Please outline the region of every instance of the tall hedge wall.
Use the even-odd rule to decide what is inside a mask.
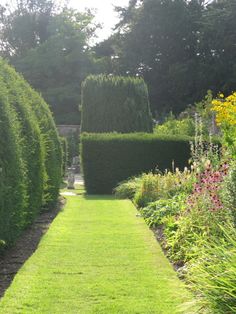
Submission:
[[[146,172],[155,170],[157,168],[162,171],[166,169],[172,169],[172,162],[175,161],[175,166],[181,169],[188,165],[188,161],[190,157],[190,147],[189,142],[190,138],[168,137],[162,137],[152,134],[132,133],[134,134],[118,134],[114,133],[106,134],[92,134],[84,133],[81,138],[81,150],[82,164],[86,190],[90,194],[110,194],[115,186],[120,182],[133,176]]]
[[[98,75],[96,76],[90,76],[82,83],[82,119],[81,126],[82,132],[98,133],[111,132],[129,133],[136,132],[152,132],[152,118],[149,103],[147,87],[143,79],[130,77],[112,76]]]
[[[58,195],[61,178],[61,147],[57,131],[50,112],[47,106],[41,97],[34,91],[30,87],[19,74],[2,60],[0,60],[0,248],[12,244],[23,229],[30,224],[42,209],[43,206],[48,206],[56,201]],[[38,119],[40,115],[37,111],[41,112],[42,119]]]

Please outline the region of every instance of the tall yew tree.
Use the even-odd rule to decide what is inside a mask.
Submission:
[[[210,88],[215,93],[221,91],[228,93],[236,88],[236,71],[235,64],[236,52],[235,39],[236,4],[235,0],[215,0],[211,1],[203,0],[130,0],[127,8],[116,8],[120,15],[120,20],[115,33],[107,40],[96,47],[97,55],[106,57],[110,61],[112,72],[116,74],[129,75],[139,75],[144,77],[149,89],[152,111],[159,114],[165,113],[171,110],[177,113],[185,109],[188,105],[200,100]]]

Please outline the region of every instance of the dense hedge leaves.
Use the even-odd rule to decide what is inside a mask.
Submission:
[[[143,172],[153,171],[157,168],[162,171],[166,169],[172,169],[173,159],[175,167],[183,168],[188,165],[188,161],[190,157],[190,151],[189,138],[185,137],[162,137],[151,134],[144,133],[122,134],[111,133],[109,134],[91,134],[83,133],[81,140],[81,151],[83,171],[86,190],[88,194],[102,194],[111,193],[114,187],[120,182],[127,179],[132,176],[140,174]]]
[[[144,132],[152,132],[152,119],[149,105],[148,92],[145,82],[140,78],[98,75],[99,76],[90,76],[82,83],[82,122],[81,124],[82,132],[98,133],[111,132],[115,131],[121,133]]]
[[[9,245],[13,242],[24,228],[33,221],[43,207],[47,207],[55,202],[58,196],[61,177],[61,148],[59,139],[55,125],[52,118],[51,113],[43,99],[35,92],[30,87],[17,73],[2,60],[0,60],[0,167],[0,246]]]

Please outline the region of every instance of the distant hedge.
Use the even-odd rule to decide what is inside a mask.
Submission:
[[[61,178],[61,148],[59,139],[55,125],[53,121],[51,113],[43,99],[34,91],[30,87],[19,74],[2,60],[0,58],[0,248],[12,244],[23,229],[30,224],[42,209],[44,207],[54,204],[57,200]]]
[[[114,133],[106,134],[91,134],[83,133],[81,139],[81,157],[86,190],[90,194],[110,194],[114,188],[118,183],[135,175],[141,174],[143,172],[153,171],[157,168],[162,171],[166,169],[172,169],[173,159],[175,167],[182,169],[188,165],[188,161],[190,157],[190,146],[189,144],[190,138],[186,137],[163,137],[152,134],[135,133],[131,134],[118,134]]]
[[[112,76],[98,75],[96,76],[90,76],[82,83],[82,119],[81,126],[82,132],[96,133],[113,132],[127,133],[138,132],[153,132],[151,113],[149,103],[147,87],[143,79],[130,77]]]

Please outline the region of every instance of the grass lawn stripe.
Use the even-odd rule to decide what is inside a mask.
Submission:
[[[65,208],[55,219],[46,235],[42,239],[37,250],[25,264],[17,275],[0,303],[0,314],[18,314],[43,313],[47,314],[66,313],[71,314],[102,313],[106,314],[117,313],[141,313],[170,314],[177,313],[180,305],[187,300],[189,296],[182,283],[178,278],[152,234],[141,217],[136,217],[137,211],[131,202],[126,200],[116,200],[112,197],[96,196],[67,196],[67,203]]]

